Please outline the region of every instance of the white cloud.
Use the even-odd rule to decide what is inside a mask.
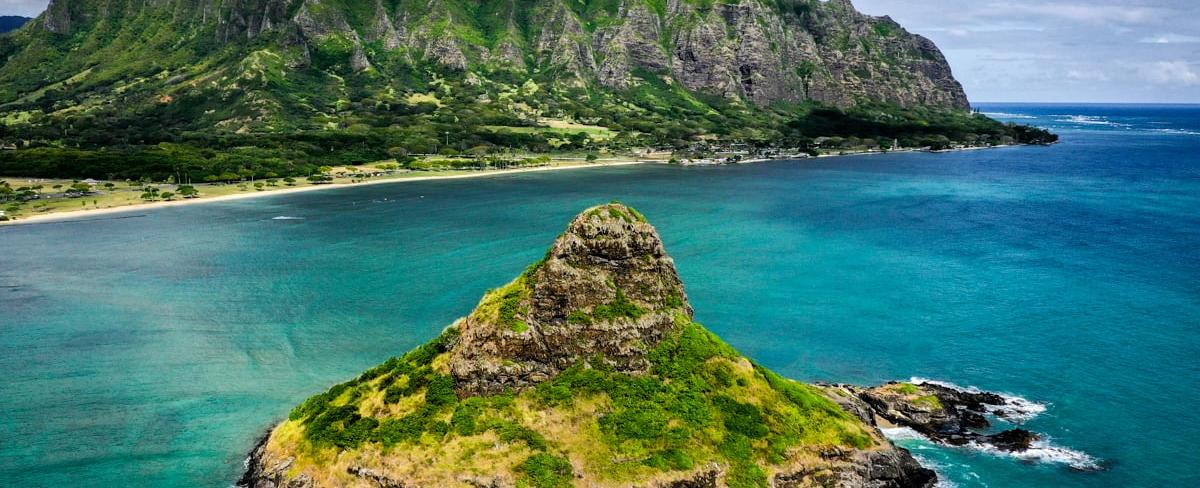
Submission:
[[[1099,24],[1117,23],[1122,24],[1143,24],[1157,20],[1163,15],[1159,9],[1140,7],[1091,5],[1087,4],[1063,3],[1023,4],[1011,3],[997,3],[990,6],[996,14],[1005,14],[1022,13],[1040,15],[1084,23]]]
[[[1069,79],[1079,81],[1109,81],[1110,77],[1104,72],[1096,70],[1088,70],[1072,69],[1067,71],[1066,76]]]
[[[49,0],[0,0],[0,15],[20,15],[33,17],[41,13],[47,6]]]
[[[1168,33],[1144,38],[1138,41],[1141,43],[1162,44],[1200,43],[1200,37],[1195,36],[1174,34]]]
[[[875,15],[890,15],[914,32],[924,33],[940,45],[973,101],[1021,100],[1029,101],[1200,102],[1200,36],[1200,0],[853,0],[854,4]]]
[[[1182,85],[1187,86],[1200,85],[1200,73],[1186,61],[1163,61],[1144,65],[1139,69],[1139,73],[1142,78],[1153,83],[1159,84]]]

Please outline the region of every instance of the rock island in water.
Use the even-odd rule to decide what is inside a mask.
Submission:
[[[634,209],[616,203],[590,208],[574,219],[544,257],[510,283],[486,293],[473,312],[451,325],[435,340],[311,398],[291,411],[251,454],[241,487],[488,487],[633,486],[686,488],[727,486],[921,488],[934,486],[938,476],[882,435],[880,424],[908,426],[935,441],[958,445],[977,443],[1007,450],[1026,450],[1038,435],[1019,429],[986,436],[974,431],[989,425],[983,414],[1004,408],[1006,398],[926,384],[895,383],[867,389],[841,385],[810,385],[784,378],[744,357],[696,322],[683,285],[655,229]]]

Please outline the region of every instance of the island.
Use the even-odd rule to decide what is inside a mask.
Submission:
[[[989,426],[985,415],[1003,414],[1007,398],[986,392],[969,392],[932,384],[892,383],[872,388],[807,384],[784,378],[741,354],[696,322],[685,288],[655,228],[636,209],[614,202],[585,210],[574,219],[544,256],[507,285],[488,291],[470,314],[452,324],[431,342],[373,368],[298,405],[254,448],[239,486],[304,488],[346,486],[413,487],[498,487],[633,486],[684,488],[701,487],[798,487],[929,488],[938,476],[884,436],[880,425],[906,426],[947,444],[983,443],[1005,450],[1028,449],[1038,435],[1018,428],[989,436],[978,431]]]

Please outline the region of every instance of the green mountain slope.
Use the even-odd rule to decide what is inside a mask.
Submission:
[[[233,173],[306,174],[322,163],[360,163],[410,154],[512,148],[530,151],[624,149],[649,146],[686,147],[699,141],[725,141],[803,147],[819,136],[854,136],[897,140],[904,146],[930,145],[931,138],[973,144],[1038,141],[1030,135],[965,112],[969,103],[938,49],[929,40],[909,33],[889,19],[861,15],[845,0],[321,0],[53,0],[43,15],[15,33],[0,37],[0,141],[9,148],[33,150],[0,153],[0,173],[117,177]],[[605,138],[580,135],[553,127],[605,127]]]
[[[487,293],[473,312],[426,345],[385,363],[298,405],[252,455],[243,486],[540,487],[579,486],[715,487],[816,486],[897,488],[932,486],[937,477],[884,438],[871,422],[841,409],[840,403],[853,404],[852,395],[787,380],[745,358],[694,321],[687,296],[654,228],[638,212],[617,203],[589,209],[577,217],[541,260],[508,285]]]

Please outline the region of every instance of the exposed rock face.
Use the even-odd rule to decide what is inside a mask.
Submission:
[[[600,356],[619,372],[643,372],[650,366],[645,355],[673,328],[673,313],[680,308],[692,313],[672,259],[667,256],[657,232],[634,211],[621,205],[611,204],[592,209],[576,218],[552,247],[544,263],[518,281],[509,303],[498,305],[516,310],[512,318],[524,325],[515,330],[490,313],[473,313],[461,326],[460,341],[453,350],[451,366],[460,393],[469,395],[501,393],[509,388],[520,389],[545,380],[584,359]]]
[[[42,16],[42,23],[46,30],[58,34],[70,34],[73,21],[68,0],[51,0]]]
[[[857,12],[848,0],[788,2],[789,7],[769,0],[734,0],[708,3],[669,0],[661,10],[642,0],[619,0],[612,9],[581,7],[565,0],[481,1],[475,19],[444,0],[421,2],[373,2],[365,11],[342,0],[228,0],[224,2],[197,2],[193,0],[113,0],[99,5],[87,0],[53,0],[40,20],[46,31],[65,36],[81,29],[113,27],[96,19],[125,17],[133,19],[152,9],[164,10],[183,29],[227,43],[246,42],[272,32],[284,48],[299,46],[313,52],[330,36],[351,41],[354,47],[349,62],[357,72],[397,59],[432,62],[456,72],[488,68],[561,72],[565,83],[596,84],[618,90],[632,88],[655,77],[697,92],[760,103],[813,100],[844,107],[869,100],[906,106],[969,107],[966,96],[937,47],[930,40],[907,32],[888,17],[871,17]],[[497,25],[501,28],[478,29],[477,25]]]
[[[667,68],[667,59],[662,47],[658,42],[661,35],[658,18],[645,2],[624,2],[620,8],[621,23],[614,27],[598,31],[593,42],[594,51],[603,59],[596,74],[601,83],[614,88],[626,88],[633,85],[632,71],[636,69],[645,69],[651,71],[661,71]],[[557,62],[551,58],[550,63]]]
[[[999,394],[980,391],[970,391],[929,383],[914,384],[894,382],[876,387],[863,389],[843,385],[835,387],[844,391],[853,392],[854,396],[843,399],[843,407],[861,417],[877,416],[892,424],[908,427],[936,442],[958,446],[974,443],[988,445],[1006,451],[1019,452],[1031,449],[1032,443],[1042,438],[1037,434],[1020,428],[1008,430],[992,435],[983,434],[979,431],[990,427],[986,414],[1006,405],[1009,401]]]
[[[936,485],[937,475],[932,470],[922,467],[907,450],[899,449],[885,450],[865,452],[859,451],[829,453],[828,456],[841,460],[834,469],[806,470],[774,476],[772,487],[776,488],[805,488],[813,486],[822,486],[846,488],[928,488]]]
[[[998,395],[984,392],[974,393],[956,390],[937,385],[925,384],[918,385],[892,383],[860,391],[859,395],[877,414],[895,424],[909,426],[923,434],[935,436],[956,436],[968,429],[988,427],[989,423],[983,415],[987,405],[1004,405],[1004,399]]]
[[[241,479],[235,485],[239,487],[266,488],[313,488],[314,484],[312,480],[306,476],[302,475],[293,479],[288,479],[287,472],[294,462],[294,457],[282,460],[271,460],[266,451],[268,437],[264,437],[251,453],[246,461],[247,469]]]

